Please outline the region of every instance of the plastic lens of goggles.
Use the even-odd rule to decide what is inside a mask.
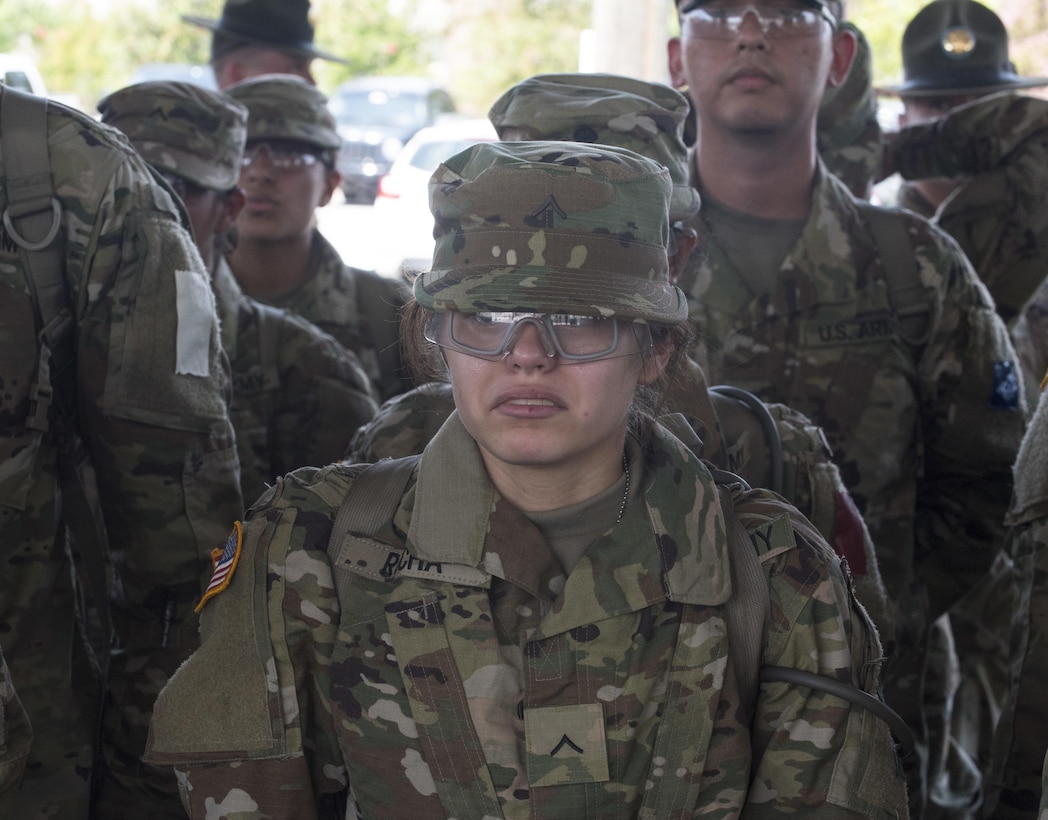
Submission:
[[[766,35],[787,37],[806,35],[818,30],[825,19],[833,25],[833,18],[824,6],[822,11],[785,5],[774,5],[761,8],[751,3],[744,6],[707,6],[695,7],[685,10],[682,15],[684,21],[697,35],[712,38],[734,38],[740,33],[746,16],[751,13],[755,16],[762,31]]]
[[[252,165],[260,151],[264,150],[272,167],[282,170],[287,170],[315,165],[319,160],[318,156],[308,149],[272,143],[259,142],[246,149],[243,155],[241,163],[244,169]]]
[[[620,337],[618,320],[568,314],[544,314],[517,312],[490,312],[471,314],[453,313],[433,313],[427,322],[425,337],[435,344],[481,358],[499,359],[508,355],[524,324],[532,324],[538,329],[547,358],[558,356],[563,360],[573,362],[588,361],[611,356],[618,346]],[[650,346],[650,330],[646,338]],[[643,343],[640,349],[647,349]]]

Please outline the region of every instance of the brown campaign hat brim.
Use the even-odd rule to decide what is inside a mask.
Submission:
[[[957,74],[951,73],[938,80],[932,77],[925,77],[891,86],[876,87],[876,93],[886,96],[911,97],[929,97],[982,95],[1004,91],[1048,86],[1048,77],[1025,77],[1000,71],[996,77],[972,78],[967,82],[958,82]]]
[[[259,26],[248,23],[233,21],[223,18],[219,20],[189,15],[181,15],[182,21],[203,28],[232,39],[240,41],[246,45],[260,45],[291,53],[300,54],[315,58],[348,65],[348,60],[316,48],[312,41],[292,37],[280,38],[274,37],[272,31],[265,30]]]

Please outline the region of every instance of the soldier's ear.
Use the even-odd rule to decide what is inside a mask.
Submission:
[[[832,59],[826,85],[831,88],[839,87],[848,77],[857,52],[857,40],[854,32],[847,28],[833,33],[832,46]]]
[[[246,201],[246,197],[244,192],[240,187],[236,187],[224,193],[223,202],[223,212],[220,217],[216,230],[216,234],[222,233],[230,229],[234,224]]]
[[[698,242],[698,235],[694,228],[676,222],[673,228],[675,243],[675,251],[669,255],[669,278],[670,284],[676,284],[686,266],[691,254]]]
[[[342,175],[336,170],[325,170],[325,183],[324,192],[318,205],[321,207],[326,206],[330,201],[334,193],[340,186],[342,179]]]

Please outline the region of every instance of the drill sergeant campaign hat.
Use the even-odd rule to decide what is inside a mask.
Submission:
[[[536,140],[561,140],[612,145],[629,149],[658,162],[669,170],[673,185],[670,218],[673,222],[691,217],[699,208],[699,195],[689,183],[687,149],[683,137],[685,122],[689,112],[689,101],[676,90],[663,84],[610,74],[566,73],[538,75],[518,83],[503,94],[490,109],[488,117],[501,138]]]
[[[983,94],[999,91],[1048,85],[1048,77],[1019,77],[1009,57],[1007,32],[1001,20],[992,10],[973,0],[936,0],[920,10],[906,27],[902,41],[904,80],[901,84],[877,89],[882,93],[908,97]]]
[[[245,45],[255,45],[295,54],[342,63],[347,61],[334,55],[318,50],[314,44],[315,27],[309,19],[310,5],[309,0],[226,0],[219,20],[190,15],[182,15],[182,21],[211,30],[218,36],[213,39],[212,60]]]
[[[109,95],[98,104],[102,122],[115,127],[124,133],[141,156],[158,170],[175,174],[205,188],[226,191],[237,185],[246,137],[248,113],[245,107],[225,95],[190,83],[166,81],[149,81],[128,86]]]
[[[314,86],[296,75],[270,74],[245,79],[229,87],[226,92],[231,98],[244,105],[248,110],[247,139],[249,143],[261,140],[286,140],[303,143],[334,151],[341,146],[341,138],[337,132],[334,118],[327,107],[327,97]]]
[[[413,283],[414,295],[420,306],[437,312],[526,311],[612,317],[663,325],[676,325],[688,319],[687,301],[682,291],[670,283],[666,248],[670,235],[669,203],[672,186],[668,171],[660,164],[628,150],[612,146],[566,142],[482,142],[446,160],[431,176],[429,187],[435,242],[432,271],[420,273]]]
[[[675,0],[679,11],[689,10],[703,6],[713,0]],[[800,0],[803,4],[820,11],[826,9],[832,13],[836,11],[833,7],[821,0]]]

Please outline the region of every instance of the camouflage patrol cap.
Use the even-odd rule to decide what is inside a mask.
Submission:
[[[290,140],[328,149],[338,149],[341,143],[334,119],[327,106],[327,97],[315,87],[298,76],[282,74],[268,74],[243,80],[229,87],[226,92],[230,97],[247,107],[249,114],[247,132],[248,143],[258,140]]]
[[[150,81],[128,86],[109,95],[98,104],[103,122],[122,131],[143,158],[157,169],[176,174],[202,187],[224,191],[236,187],[245,143],[248,112],[242,105],[222,94],[186,82]]]
[[[1048,77],[1019,77],[1009,57],[1007,31],[1002,21],[992,10],[973,0],[935,0],[919,11],[906,27],[902,41],[904,80],[901,84],[877,89],[883,93],[911,97],[980,94],[1003,90],[1034,87],[1048,85]]]
[[[430,206],[435,218],[433,267],[414,279],[414,296],[421,306],[438,312],[453,311],[519,310],[617,317],[665,325],[682,323],[688,316],[685,294],[669,282],[667,248],[670,236],[669,201],[672,187],[668,172],[662,165],[624,148],[568,142],[482,142],[446,160],[430,177]]]
[[[699,195],[689,183],[687,148],[682,137],[690,105],[685,97],[670,86],[618,75],[594,73],[565,73],[533,76],[510,88],[491,107],[488,117],[501,137],[508,128],[520,133],[513,139],[562,140],[613,145],[629,149],[667,166],[674,184],[670,218],[675,221],[691,216],[699,209]]]

